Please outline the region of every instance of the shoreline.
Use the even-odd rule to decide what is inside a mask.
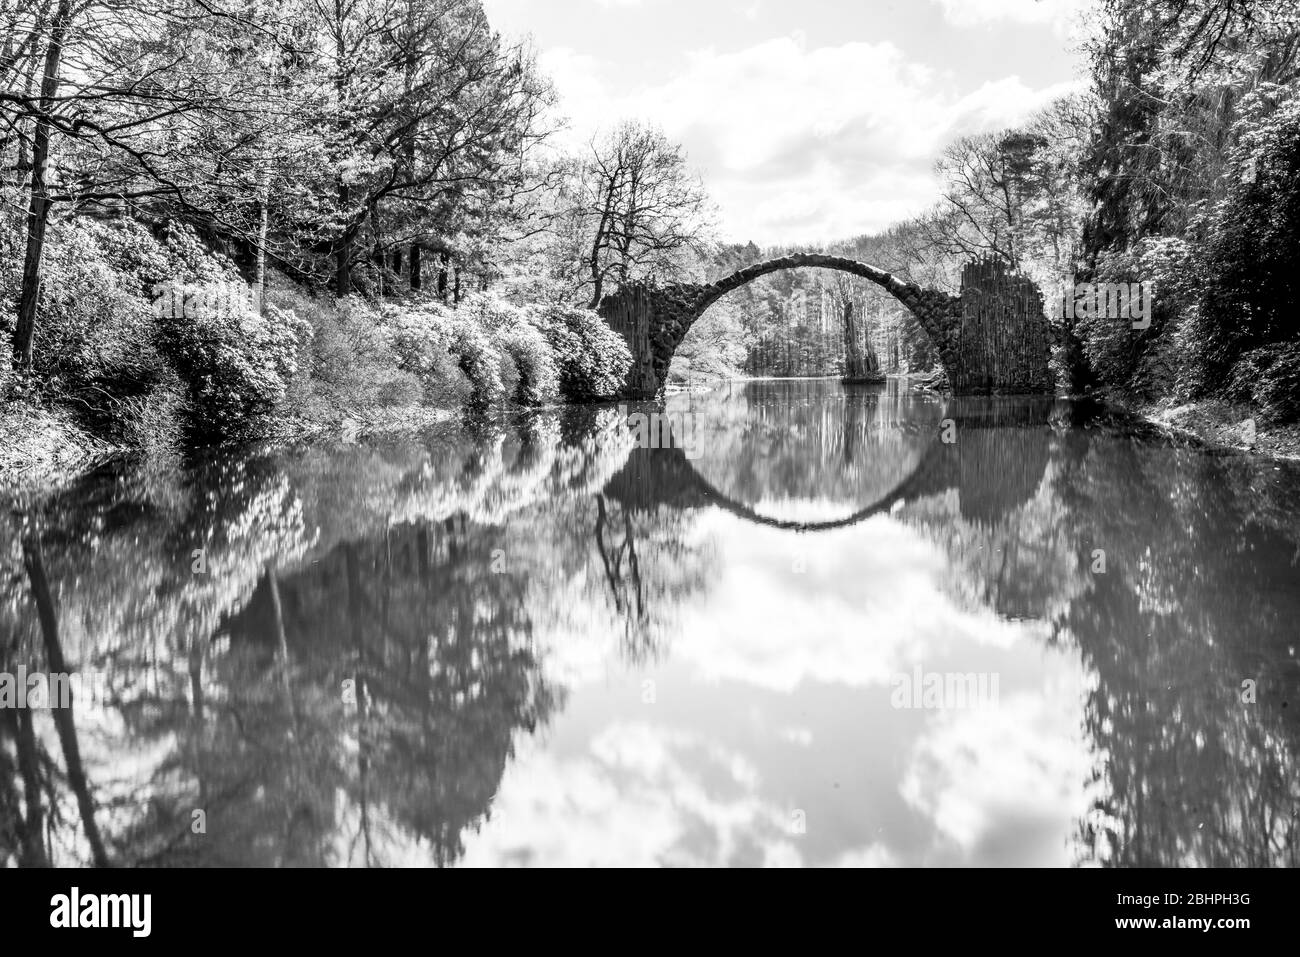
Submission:
[[[1281,426],[1262,424],[1253,416],[1248,408],[1218,400],[1204,400],[1177,405],[1163,404],[1134,405],[1109,397],[1102,397],[1101,401],[1106,405],[1132,413],[1168,435],[1196,441],[1210,449],[1252,455],[1279,461],[1300,462],[1300,423]]]
[[[114,461],[146,456],[142,448],[97,437],[76,422],[66,410],[14,406],[0,411],[0,435],[18,437],[16,442],[0,442],[0,490],[11,493],[51,491]],[[1167,437],[1190,440],[1208,449],[1300,463],[1300,424],[1277,426],[1260,425],[1248,408],[1213,399],[1176,405],[1134,403],[1117,396],[1103,394],[1089,397],[1118,412],[1134,416]],[[365,439],[410,435],[451,425],[464,415],[463,410],[420,408],[345,417],[337,422],[290,421],[271,428],[266,435],[245,445],[275,448],[341,441],[347,445]],[[755,377],[744,376],[670,389],[670,394],[710,391],[724,382],[772,381]],[[562,402],[537,409],[508,409],[500,414],[510,416],[566,408]],[[916,382],[918,388],[929,391],[925,383]]]
[[[367,441],[422,435],[453,427],[471,428],[478,424],[578,407],[606,407],[618,400],[603,400],[589,403],[552,403],[535,407],[514,407],[494,410],[477,419],[465,409],[413,407],[348,415],[338,420],[315,421],[295,418],[272,424],[262,434],[229,446],[196,446],[154,457],[144,446],[99,438],[79,424],[67,411],[20,405],[0,410],[0,495],[44,494],[60,488],[108,464],[133,460],[171,467],[179,457],[214,455],[226,449],[271,451],[328,444],[354,445]],[[19,441],[6,441],[13,434]]]

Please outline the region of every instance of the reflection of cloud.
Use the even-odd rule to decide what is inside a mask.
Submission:
[[[882,868],[898,866],[898,862],[888,848],[878,844],[874,844],[864,847],[851,849],[839,855],[830,866],[845,868]]]
[[[788,727],[782,729],[778,732],[778,736],[783,740],[802,747],[808,747],[812,745],[814,739],[813,732],[807,728]]]
[[[526,742],[506,777],[492,811],[493,826],[466,838],[465,865],[628,866],[675,865],[798,865],[802,860],[787,829],[788,812],[766,803],[756,795],[756,771],[739,755],[706,744],[695,736],[635,722],[612,724],[596,734],[581,757],[561,758]]]
[[[1034,626],[1003,622],[989,612],[968,613],[936,591],[946,563],[942,555],[907,527],[883,518],[805,540],[712,514],[701,521],[705,531],[710,520],[730,522],[725,534],[732,541],[721,565],[721,578],[712,586],[708,608],[687,608],[673,650],[675,659],[693,664],[707,680],[734,680],[788,693],[808,681],[854,685],[887,685],[892,675],[935,657],[962,643],[1006,649]]]
[[[1062,669],[1043,688],[1005,698],[999,707],[988,712],[939,712],[914,744],[899,789],[906,802],[928,817],[945,840],[956,844],[966,862],[1036,866],[1058,865],[1069,825],[1087,808],[1079,790],[1088,775],[1089,758],[1078,719],[1083,691],[1078,673]],[[1025,860],[1025,852],[1035,853],[1036,860]]]

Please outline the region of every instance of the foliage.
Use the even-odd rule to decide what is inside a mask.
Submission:
[[[166,248],[139,225],[76,220],[60,227],[58,240],[51,252],[41,299],[43,321],[36,331],[36,369],[54,388],[76,394],[92,388],[129,395],[141,393],[162,374],[162,363],[154,346],[155,320],[147,290],[168,271],[169,259]]]
[[[593,311],[577,308],[547,307],[541,316],[541,328],[556,357],[560,393],[569,401],[586,401],[613,398],[619,391],[631,366],[631,353],[624,339],[612,330]]]
[[[1142,282],[1150,284],[1153,304],[1150,327],[1136,330],[1132,318],[1080,314],[1071,328],[1082,344],[1083,358],[1092,376],[1091,384],[1122,390],[1147,398],[1188,394],[1193,391],[1188,354],[1184,350],[1188,333],[1195,325],[1194,306],[1201,278],[1197,250],[1185,240],[1171,237],[1155,237],[1141,240],[1131,251],[1110,253],[1103,256],[1094,275],[1097,282],[1126,283]]]
[[[1287,424],[1300,421],[1300,343],[1292,342],[1264,346],[1245,353],[1234,367],[1229,393],[1230,397],[1251,403],[1259,409],[1264,420],[1280,424]]]
[[[382,324],[380,312],[358,296],[339,300],[315,294],[275,276],[266,296],[268,303],[293,312],[311,326],[312,334],[299,355],[299,371],[288,391],[284,414],[309,422],[336,422],[349,416],[362,416],[374,410],[412,405],[421,400],[422,391],[419,379],[402,367]]]
[[[383,312],[383,330],[399,368],[417,379],[420,384],[425,402],[433,406],[452,407],[469,401],[473,385],[452,352],[452,321],[449,311],[433,302],[417,307],[386,306]]]
[[[538,406],[552,402],[559,393],[559,370],[546,339],[540,330],[530,323],[520,323],[502,332],[500,341],[503,351],[511,358],[520,378],[513,397],[521,405]]]
[[[1300,74],[1300,33],[1295,0],[1109,0],[1103,6],[1101,27],[1090,49],[1098,120],[1079,164],[1092,209],[1082,232],[1082,256],[1090,271],[1103,275],[1117,262],[1126,262],[1158,289],[1154,327],[1140,336],[1091,336],[1087,351],[1098,382],[1149,397],[1220,396],[1261,403],[1281,414],[1290,403],[1277,393],[1265,401],[1261,389],[1285,390],[1290,377],[1281,371],[1258,389],[1245,387],[1252,375],[1287,367],[1288,344],[1297,341],[1297,255],[1293,239],[1300,224],[1300,114],[1293,91]],[[1154,352],[1173,374],[1152,375],[1150,358]]]
[[[1234,176],[1225,197],[1215,206],[1209,218],[1205,256],[1205,281],[1200,307],[1207,321],[1202,324],[1201,356],[1207,378],[1219,378],[1240,355],[1268,345],[1300,342],[1300,250],[1294,238],[1300,234],[1300,96],[1271,86],[1251,94],[1242,108],[1244,117],[1235,125],[1239,141],[1230,154]]]
[[[220,439],[244,436],[258,418],[270,412],[284,398],[288,382],[297,371],[298,354],[304,340],[310,335],[310,326],[294,314],[269,305],[261,316],[245,309],[231,314],[212,313],[180,318],[165,317],[159,321],[158,349],[180,376],[186,390],[191,421],[200,436]]]

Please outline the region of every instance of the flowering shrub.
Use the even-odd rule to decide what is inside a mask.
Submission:
[[[437,304],[426,303],[415,306],[388,306],[383,310],[382,319],[385,333],[399,368],[415,377],[421,384],[424,402],[430,406],[447,408],[467,404],[475,387],[452,352],[454,321],[450,311]]]
[[[621,388],[631,359],[625,343],[591,311],[554,306],[523,305],[489,293],[471,293],[455,306],[416,297],[399,302],[316,294],[276,273],[268,277],[263,312],[255,311],[247,286],[231,259],[212,253],[190,228],[173,223],[153,227],[136,219],[75,217],[51,223],[34,346],[34,387],[73,409],[86,426],[142,449],[180,448],[182,431],[203,442],[255,435],[263,419],[274,412],[293,422],[325,423],[379,409],[418,405],[482,410],[504,406],[541,406],[563,397],[573,400],[609,398]],[[0,297],[12,317],[19,276],[9,255],[21,252],[21,234],[7,226],[0,233]],[[0,369],[0,388],[15,380],[6,361]]]
[[[474,294],[466,299],[454,314],[470,320],[486,331],[493,345],[502,356],[503,378],[507,397],[518,404],[536,406],[554,401],[558,391],[559,375],[549,344],[539,328],[540,315],[535,308],[517,306],[490,294]],[[514,383],[505,383],[506,378],[512,378]]]
[[[518,372],[518,383],[513,397],[515,401],[523,405],[543,405],[554,401],[559,390],[559,371],[551,353],[551,349],[542,333],[531,324],[522,323],[504,332],[500,340],[502,347],[512,360]]]
[[[471,388],[467,403],[471,409],[482,410],[502,402],[508,394],[503,381],[503,359],[489,332],[480,327],[470,316],[453,316],[450,333],[450,351],[457,358],[459,367],[469,380]]]
[[[622,336],[615,332],[595,313],[586,309],[551,306],[542,313],[540,323],[558,366],[560,392],[567,400],[578,401],[612,398],[621,390],[632,361],[630,351]]]
[[[141,259],[156,254],[161,262],[160,245],[136,224],[121,226],[90,221],[60,223],[48,253],[34,340],[36,372],[63,392],[78,394],[85,390],[102,390],[116,394],[139,394],[161,375],[163,366],[154,347],[154,321],[139,274],[118,269],[109,250],[117,250],[117,258]]]
[[[310,326],[294,314],[268,304],[262,317],[249,311],[228,315],[211,314],[195,318],[160,318],[158,330],[158,348],[185,383],[191,424],[201,436],[215,438],[237,437],[247,432],[255,419],[271,411],[284,397],[287,384],[297,371],[299,347],[311,334]]]

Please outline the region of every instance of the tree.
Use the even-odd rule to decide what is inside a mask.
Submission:
[[[223,69],[212,69],[211,50],[230,34],[229,24],[241,33],[265,27],[255,6],[233,12],[196,3],[176,9],[162,0],[123,6],[98,0],[59,0],[48,19],[37,8],[15,8],[21,39],[8,41],[9,53],[0,70],[0,117],[19,143],[17,172],[28,177],[24,265],[12,342],[15,361],[24,369],[32,366],[47,230],[56,203],[79,209],[104,204],[139,207],[166,198],[176,211],[201,207],[204,196],[239,193],[238,173],[253,137],[242,124],[257,108],[256,85],[226,62]],[[31,95],[32,70],[18,61],[38,57],[42,60],[39,95]]]
[[[633,279],[676,275],[684,269],[683,254],[704,252],[706,240],[706,197],[698,178],[689,170],[683,148],[670,142],[661,131],[633,123],[622,124],[601,141],[593,141],[589,158],[579,169],[572,216],[585,241],[586,285],[591,286],[590,307],[598,306],[610,280],[621,285]]]
[[[961,138],[946,148],[935,168],[945,185],[942,201],[933,214],[921,222],[931,242],[947,255],[968,258],[993,255],[1013,268],[1018,268],[1026,253],[1031,228],[1026,216],[1031,198],[1046,192],[1037,152],[1047,144],[1041,137],[1027,131],[1016,130]]]
[[[864,299],[854,278],[848,274],[838,273],[832,281],[832,288],[840,315],[844,350],[844,377],[851,380],[857,380],[875,377],[879,374],[879,362],[871,347],[868,331],[861,325],[865,319]]]
[[[46,231],[51,203],[47,179],[51,129],[64,46],[74,12],[72,0],[60,0],[47,39],[40,95],[34,119],[30,189],[23,277],[13,343],[15,361],[22,368],[30,369],[33,357],[32,347]]]
[[[482,272],[488,267],[486,250],[508,233],[518,208],[536,187],[528,178],[527,152],[550,132],[543,119],[552,97],[549,85],[538,73],[529,49],[504,43],[493,31],[478,0],[314,0],[323,27],[321,58],[333,88],[333,99],[315,119],[321,134],[331,142],[334,203],[323,226],[328,235],[336,295],[350,294],[357,241],[369,226],[373,259],[382,263],[388,251],[407,247],[412,288],[422,288],[423,250],[434,248],[444,270],[453,258]]]

